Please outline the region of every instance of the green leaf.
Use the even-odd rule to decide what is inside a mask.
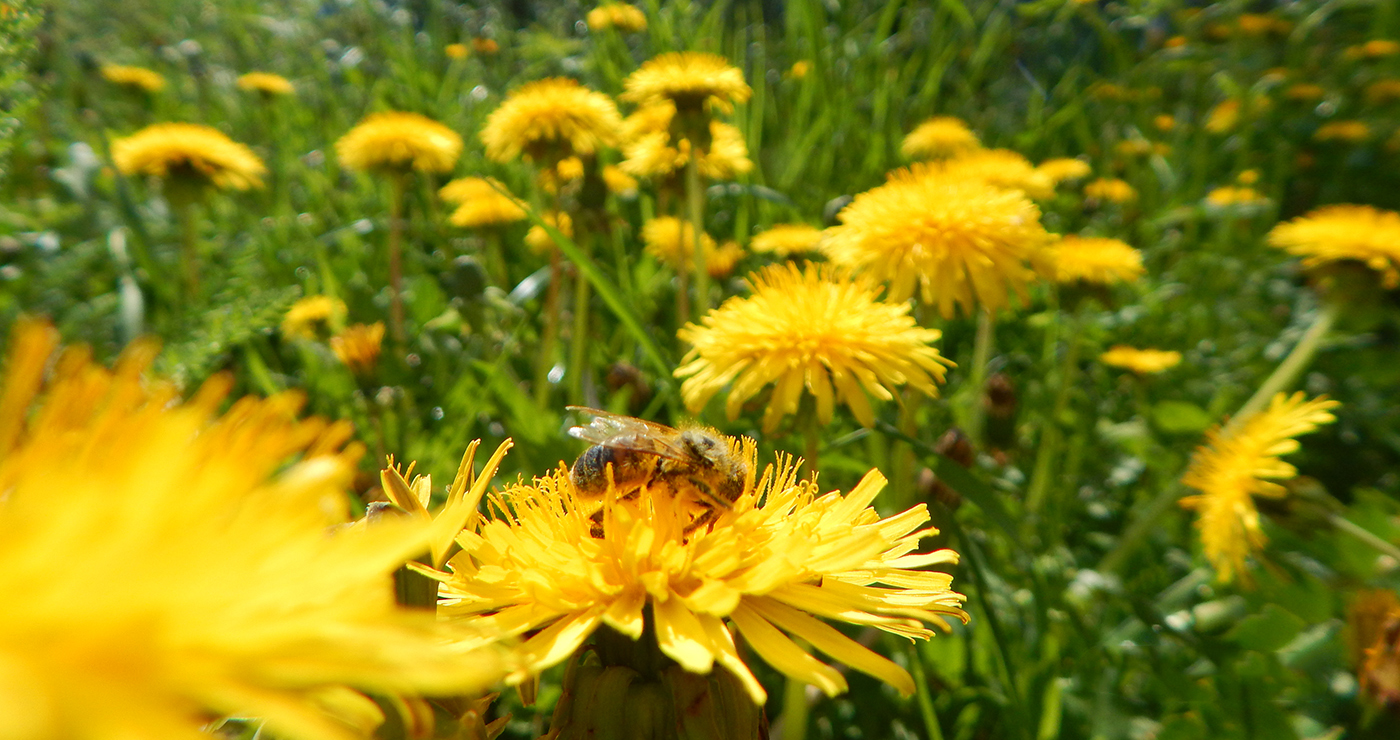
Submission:
[[[1169,434],[1199,434],[1215,422],[1215,418],[1202,408],[1189,402],[1167,400],[1160,402],[1154,406],[1152,414],[1154,422],[1158,429]]]
[[[1275,604],[1267,604],[1259,613],[1246,617],[1228,633],[1225,637],[1246,649],[1267,652],[1277,650],[1285,646],[1297,636],[1307,624],[1302,619]]]

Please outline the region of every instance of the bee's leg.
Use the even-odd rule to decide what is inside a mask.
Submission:
[[[718,513],[716,509],[710,508],[690,522],[683,530],[683,535],[687,537],[698,530],[705,528],[712,524],[716,520]]]
[[[731,504],[719,496],[711,485],[705,481],[695,477],[691,476],[686,478],[687,483],[689,483],[705,502],[713,506],[726,509],[730,508]]]

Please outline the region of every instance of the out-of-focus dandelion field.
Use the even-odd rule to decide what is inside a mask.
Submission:
[[[435,520],[433,533],[402,547],[399,602],[432,606],[409,590],[442,581],[444,618],[457,630],[491,616],[506,657],[461,657],[504,667],[475,681],[392,673],[443,660],[408,632],[362,633],[384,653],[334,683],[375,695],[378,710],[304,689],[342,731],[393,737],[625,736],[579,707],[625,695],[581,683],[589,664],[554,632],[647,584],[647,617],[696,625],[709,649],[660,648],[686,670],[751,671],[739,704],[759,699],[774,737],[979,739],[1395,738],[1400,725],[1400,302],[1400,3],[1003,1],[641,2],[634,7],[566,3],[331,0],[117,3],[1,3],[0,319],[9,358],[0,415],[0,532],[30,532],[30,460],[48,413],[18,384],[24,317],[40,317],[110,367],[138,337],[160,340],[143,377],[213,415],[221,397],[304,395],[300,413],[354,425],[332,442],[287,443],[256,470],[335,447],[342,520],[374,534],[374,516],[398,508]],[[567,433],[590,419],[577,405],[677,426],[689,419],[753,441],[754,496],[798,495],[790,521],[744,519],[748,498],[716,518],[667,524],[571,510],[567,467],[587,446]],[[84,706],[83,683],[33,688],[20,654],[0,637],[0,707],[39,718],[0,724],[14,738],[114,737],[124,725],[62,721]],[[212,689],[192,701],[207,730],[225,735],[266,737],[338,737],[281,705]],[[940,594],[935,602],[859,606],[877,618],[824,613],[791,594],[882,577],[873,561],[836,562],[866,546],[891,569],[882,583]],[[625,574],[569,568],[648,525],[695,560]],[[871,505],[884,518],[926,504],[927,525],[841,524],[799,494],[815,465],[818,493],[877,491],[871,468],[889,479]],[[747,525],[781,539],[793,584],[779,588],[712,567],[716,552],[755,546]],[[188,607],[288,618],[263,602],[298,593],[293,583]],[[834,672],[777,653],[759,621],[829,655]],[[327,583],[358,584],[315,557],[288,556],[277,569],[321,568],[307,587],[344,601]],[[828,649],[808,611],[869,651]],[[605,616],[599,646],[642,625],[640,601],[631,620]],[[491,704],[441,696],[513,683]],[[20,591],[0,595],[0,631],[15,622]],[[474,475],[508,438],[491,490]],[[437,483],[380,472],[389,456]],[[306,666],[266,680],[282,691],[305,680]],[[516,568],[525,580],[508,597],[492,578]],[[61,359],[47,370],[55,389],[76,373]],[[784,479],[779,454],[805,459],[796,479]],[[45,582],[1,578],[6,587],[42,593]],[[483,451],[448,487],[473,439]],[[92,566],[78,538],[66,567]],[[681,578],[703,579],[714,591],[678,591]],[[44,517],[75,517],[55,495]],[[858,666],[873,651],[895,665]]]

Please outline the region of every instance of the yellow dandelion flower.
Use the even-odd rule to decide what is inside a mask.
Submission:
[[[289,80],[277,74],[256,71],[241,75],[237,80],[238,88],[245,91],[254,92],[270,96],[278,96],[291,95],[295,93],[295,88]]]
[[[1378,58],[1400,54],[1400,42],[1388,39],[1375,39],[1364,43],[1360,48],[1362,55],[1371,58]]]
[[[973,180],[986,183],[999,188],[1021,190],[1034,199],[1044,199],[1054,196],[1054,183],[1049,176],[1035,167],[1022,155],[1014,151],[1002,149],[978,149],[966,152],[950,159],[924,164],[931,176],[939,176],[954,180]]]
[[[453,43],[444,46],[444,52],[450,59],[459,60],[466,59],[470,54],[470,50],[465,44],[459,43]]]
[[[746,252],[736,241],[728,241],[706,255],[706,272],[713,278],[723,278],[732,274],[735,268]]]
[[[526,246],[537,254],[547,253],[556,248],[556,242],[545,229],[538,225],[533,225],[526,234],[525,239]],[[568,238],[573,239],[572,221],[568,213],[551,211],[542,214],[542,220]]]
[[[490,114],[480,134],[488,157],[497,162],[508,162],[522,155],[533,161],[549,163],[575,155],[592,155],[605,146],[615,146],[619,141],[622,119],[612,99],[606,95],[586,88],[573,79],[557,77],[527,83],[513,90],[496,110]]]
[[[459,206],[448,219],[452,224],[461,228],[479,228],[501,225],[521,221],[528,217],[523,203],[509,194],[508,188],[491,178],[467,177],[453,180],[439,189],[439,195],[444,201]]]
[[[941,116],[928,119],[918,126],[904,138],[901,144],[901,153],[908,159],[925,159],[944,158],[981,148],[980,140],[961,119],[949,116]]]
[[[1009,291],[1025,298],[1027,286],[1036,278],[1030,265],[1052,241],[1040,222],[1040,210],[1019,191],[1000,189],[980,182],[947,179],[936,169],[919,164],[892,174],[886,184],[860,194],[837,216],[842,223],[827,230],[823,250],[833,262],[856,270],[875,280],[890,283],[890,300],[905,301],[918,289],[923,301],[937,305],[944,317],[951,317],[957,304],[969,313],[979,304],[992,312],[1008,304]]]
[[[720,111],[731,112],[733,104],[747,101],[752,93],[740,70],[719,55],[697,52],[672,52],[659,55],[646,61],[624,81],[625,91],[620,99],[644,106],[668,100],[675,104],[678,110],[686,113],[699,112],[706,103]]]
[[[692,223],[670,216],[651,219],[643,225],[642,236],[646,253],[678,272],[691,272],[694,268],[694,229]],[[718,247],[712,237],[702,232],[701,237],[701,244],[707,258],[713,255]]]
[[[1253,206],[1264,205],[1268,203],[1268,199],[1253,188],[1241,186],[1222,186],[1211,190],[1205,197],[1205,203],[1209,206],[1220,208],[1235,206]]]
[[[934,397],[950,363],[932,345],[942,333],[916,325],[909,302],[879,301],[877,286],[810,264],[804,271],[791,264],[770,266],[750,277],[751,296],[731,298],[702,318],[700,325],[687,324],[677,335],[692,348],[674,374],[685,379],[680,390],[689,411],[697,414],[720,389],[731,386],[726,402],[727,417],[735,419],[745,402],[770,383],[775,385],[762,421],[765,432],[774,431],[783,416],[797,412],[804,389],[813,396],[819,423],[830,424],[836,402],[845,403],[860,423],[870,427],[876,421],[867,394],[885,401],[893,400],[892,390],[903,384]]]
[[[1119,154],[1126,157],[1135,157],[1150,154],[1154,151],[1154,147],[1152,143],[1144,139],[1126,139],[1117,143],[1114,150]]]
[[[8,736],[23,738],[205,738],[210,720],[229,715],[261,719],[276,736],[306,740],[340,740],[369,736],[384,714],[361,690],[382,694],[449,694],[481,690],[506,671],[500,660],[488,652],[465,656],[444,650],[443,639],[469,639],[449,633],[430,616],[396,607],[390,575],[428,545],[429,528],[413,522],[385,522],[369,528],[338,527],[349,520],[347,493],[362,447],[345,444],[353,433],[348,424],[296,419],[301,399],[291,394],[239,401],[219,414],[232,379],[218,375],[185,403],[171,386],[146,377],[157,349],[149,342],[131,346],[113,371],[94,364],[85,350],[69,349],[50,366],[58,335],[51,327],[23,320],[14,329],[0,400],[0,592],[8,595],[0,605],[0,722]]]
[[[1055,187],[1063,182],[1076,181],[1088,176],[1092,171],[1089,164],[1080,159],[1070,158],[1055,158],[1043,162],[1035,168],[1038,174],[1046,179]]]
[[[624,142],[630,142],[638,138],[651,134],[668,132],[676,113],[675,104],[668,100],[663,100],[658,102],[640,107],[624,119],[622,127],[622,137]]]
[[[1240,172],[1236,178],[1239,183],[1243,185],[1252,185],[1258,182],[1259,178],[1259,172],[1254,169],[1247,169]]]
[[[782,257],[818,250],[823,236],[822,230],[807,224],[777,224],[754,236],[749,245],[751,250],[755,252],[775,254]]]
[[[499,43],[492,39],[480,37],[476,37],[472,39],[472,47],[478,54],[487,55],[493,55],[499,52]]]
[[[1116,345],[1100,356],[1100,361],[1109,366],[1127,369],[1142,375],[1160,373],[1179,365],[1182,359],[1181,352],[1152,349],[1139,349],[1124,345]]]
[[[1369,102],[1373,104],[1381,104],[1393,101],[1400,100],[1400,79],[1382,79],[1374,82],[1367,86],[1365,94]]]
[[[1238,124],[1241,113],[1241,102],[1237,99],[1228,99],[1215,106],[1208,114],[1205,129],[1212,133],[1224,133],[1234,129]]]
[[[1400,600],[1393,591],[1382,589],[1366,589],[1357,592],[1347,609],[1347,621],[1352,665],[1357,676],[1360,692],[1382,707],[1400,703]]]
[[[1329,410],[1340,405],[1323,397],[1305,402],[1303,392],[1290,396],[1281,392],[1273,398],[1268,409],[1238,422],[1229,429],[1215,429],[1207,433],[1207,444],[1197,449],[1182,482],[1202,493],[1180,499],[1181,506],[1198,512],[1196,526],[1201,532],[1203,547],[1221,582],[1229,582],[1238,574],[1244,574],[1248,553],[1261,549],[1267,540],[1260,527],[1253,496],[1282,497],[1287,493],[1278,482],[1296,477],[1297,469],[1279,458],[1300,448],[1296,438],[1336,419]]]
[[[187,179],[207,182],[221,189],[244,190],[262,186],[261,175],[267,172],[264,164],[248,147],[232,140],[218,130],[208,126],[184,123],[162,123],[149,126],[128,137],[116,139],[112,144],[113,161],[123,174]]]
[[[1335,261],[1356,260],[1381,273],[1383,285],[1389,290],[1400,286],[1400,213],[1380,210],[1370,206],[1334,205],[1319,209],[1274,227],[1268,235],[1269,243],[1303,258],[1303,266],[1310,269]]]
[[[1133,282],[1144,273],[1141,253],[1121,240],[1108,238],[1088,238],[1069,235],[1062,238],[1053,252],[1056,280],[1061,283],[1080,282],[1107,285],[1122,282]]]
[[[1184,36],[1178,35],[1168,38],[1164,43],[1164,47],[1168,49],[1179,49],[1185,47],[1188,43],[1188,39]]]
[[[1313,83],[1296,83],[1284,90],[1283,95],[1286,99],[1299,102],[1313,102],[1322,99],[1326,94],[1326,90],[1320,85]]]
[[[657,132],[638,137],[623,147],[624,160],[621,166],[623,172],[640,177],[661,178],[680,172],[688,164],[691,150],[691,142],[685,138],[674,145],[668,132]],[[700,155],[697,164],[701,176],[712,180],[725,180],[752,170],[754,164],[748,157],[748,150],[742,134],[735,126],[718,121],[710,121],[711,142],[708,150]]]
[[[421,172],[440,173],[450,172],[454,167],[463,147],[462,138],[446,126],[419,114],[402,112],[382,112],[369,115],[336,142],[335,148],[342,165],[351,169],[364,171],[413,169]]]
[[[638,183],[636,179],[619,167],[614,165],[606,165],[602,171],[602,178],[609,191],[623,198],[634,198],[638,191]]]
[[[1241,33],[1248,35],[1287,34],[1291,29],[1291,24],[1283,20],[1260,14],[1247,14],[1240,15],[1236,22]]]
[[[385,327],[381,321],[372,325],[358,324],[351,325],[331,338],[330,347],[339,360],[358,378],[365,379],[373,377],[380,353]]]
[[[289,308],[282,321],[281,332],[284,337],[291,339],[314,339],[319,333],[338,330],[343,323],[347,314],[347,308],[344,302],[338,298],[322,295],[312,295],[298,300]]]
[[[588,28],[592,31],[598,31],[611,28],[624,33],[634,33],[645,31],[647,27],[647,18],[641,9],[627,3],[608,3],[595,8],[587,14],[586,21]]]
[[[788,76],[792,79],[800,80],[805,78],[810,72],[813,66],[811,61],[807,60],[798,60],[789,68]]]
[[[102,65],[99,71],[100,75],[109,82],[120,85],[139,89],[147,93],[157,93],[164,89],[166,81],[162,75],[150,69],[134,66],[112,65]]]
[[[756,705],[767,695],[739,654],[729,624],[751,651],[782,673],[834,695],[848,688],[842,673],[814,658],[793,636],[850,667],[885,681],[907,696],[915,687],[907,671],[835,630],[817,617],[874,627],[908,638],[932,638],[931,626],[948,629],[947,617],[967,620],[949,574],[917,568],[958,562],[951,550],[917,553],[919,540],[934,534],[924,504],[883,520],[870,504],[887,481],[873,469],[849,494],[821,494],[812,481],[799,481],[790,460],[768,468],[755,484],[753,441],[724,440],[749,468],[742,495],[709,526],[685,533],[694,516],[665,485],[646,487],[626,499],[612,486],[605,495],[600,532],[588,513],[598,507],[582,502],[564,469],[489,496],[496,515],[476,518],[458,539],[463,549],[450,559],[448,573],[422,567],[416,569],[440,581],[440,615],[522,637],[526,667],[508,679],[520,682],[576,653],[601,625],[633,640],[644,639],[644,623],[654,622],[655,648],[690,673],[709,674],[717,664],[736,677]]]
[[[1083,192],[1086,197],[1104,201],[1122,204],[1130,202],[1137,198],[1137,192],[1130,184],[1123,180],[1115,178],[1100,178],[1086,184]]]
[[[1173,115],[1166,114],[1160,114],[1154,117],[1153,122],[1154,126],[1160,131],[1164,133],[1168,133],[1175,129],[1177,122]]]
[[[1321,126],[1315,131],[1313,138],[1318,141],[1340,141],[1353,143],[1363,141],[1370,136],[1371,130],[1367,124],[1361,121],[1352,120],[1330,122]]]

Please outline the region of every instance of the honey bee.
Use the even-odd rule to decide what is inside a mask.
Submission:
[[[591,408],[569,406],[568,410],[586,412],[594,417],[587,426],[575,426],[568,431],[571,436],[593,443],[572,465],[570,476],[579,497],[586,501],[600,501],[607,491],[609,474],[621,500],[635,498],[642,490],[664,485],[675,496],[696,502],[705,510],[687,526],[687,533],[713,521],[718,510],[730,508],[744,491],[749,475],[749,465],[718,431],[703,426],[680,429]],[[602,521],[600,510],[594,521]]]

